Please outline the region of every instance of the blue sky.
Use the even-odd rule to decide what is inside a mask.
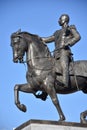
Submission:
[[[1,58],[0,65],[0,102],[0,130],[10,130],[31,119],[52,120],[58,120],[58,114],[49,97],[48,97],[47,101],[44,102],[40,100],[35,98],[32,94],[20,93],[20,98],[21,102],[25,104],[27,107],[27,111],[28,112],[24,113],[18,110],[14,103],[14,85],[17,84],[26,83],[26,77],[25,79],[26,72],[26,68],[24,65],[20,64],[14,64],[12,60],[12,51],[10,45],[10,38],[11,34],[21,28],[22,31],[26,31],[43,37],[52,35],[56,30],[60,28],[57,22],[61,14],[65,13],[69,14],[70,18],[70,24],[75,24],[81,36],[81,40],[73,47],[72,46],[72,51],[74,54],[74,60],[80,60],[87,59],[87,1],[85,0],[31,0],[1,0],[0,3],[0,60]],[[66,121],[77,122],[81,121],[80,120],[80,113],[85,110],[87,109],[87,95],[86,95],[81,92],[77,92],[77,93],[66,95],[59,95],[59,100],[64,113],[66,117]],[[54,47],[53,43],[48,46],[51,51],[55,48]]]

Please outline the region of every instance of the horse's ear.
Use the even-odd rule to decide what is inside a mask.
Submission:
[[[20,29],[15,33],[18,34],[21,32],[21,29]]]

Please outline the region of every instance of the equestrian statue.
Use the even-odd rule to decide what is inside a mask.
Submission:
[[[21,111],[26,112],[26,106],[20,102],[19,95],[19,91],[27,93],[31,93],[37,98],[39,98],[44,101],[46,100],[48,95],[49,95],[52,101],[58,112],[59,116],[59,121],[65,121],[65,116],[61,108],[58,98],[58,94],[68,94],[73,93],[78,91],[82,91],[83,93],[87,94],[87,61],[85,60],[74,61],[70,47],[71,47],[79,41],[81,37],[75,26],[76,25],[70,25],[68,24],[70,19],[68,15],[66,14],[62,14],[64,15],[61,15],[58,21],[59,25],[62,27],[61,29],[56,31],[52,36],[48,37],[41,37],[35,34],[32,34],[28,32],[21,32],[21,30],[20,30],[11,34],[11,45],[13,53],[13,62],[18,63],[26,63],[27,65],[27,70],[26,75],[27,83],[25,84],[16,84],[14,88],[15,102],[16,105]],[[80,114],[81,123],[86,123],[87,125],[86,114],[87,116],[87,111],[85,111]],[[52,55],[47,45],[47,43],[51,43],[49,42],[55,42],[55,49]],[[41,94],[37,94],[38,91],[41,91]],[[24,57],[26,54],[26,60]]]

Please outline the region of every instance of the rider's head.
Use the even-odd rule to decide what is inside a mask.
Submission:
[[[69,16],[66,14],[62,14],[64,15],[61,15],[58,22],[60,26],[64,26],[62,25],[67,24],[69,23]]]

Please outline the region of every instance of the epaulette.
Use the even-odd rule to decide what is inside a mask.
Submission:
[[[69,27],[72,29],[76,29],[75,25],[70,25]]]

